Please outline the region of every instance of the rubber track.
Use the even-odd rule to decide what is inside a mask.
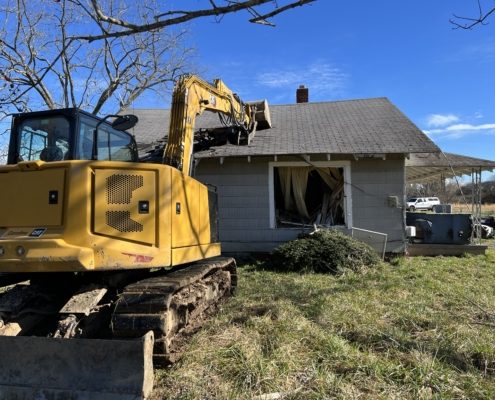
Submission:
[[[154,364],[163,365],[175,362],[181,355],[186,337],[199,328],[204,319],[222,298],[231,294],[237,285],[236,264],[233,258],[219,257],[198,262],[187,267],[167,274],[146,279],[133,283],[125,287],[118,300],[112,318],[112,331],[114,337],[125,338],[139,337],[152,330],[155,336],[154,355]]]

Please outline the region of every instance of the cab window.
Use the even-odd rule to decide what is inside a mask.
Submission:
[[[101,160],[128,161],[133,161],[133,143],[132,138],[128,134],[111,129],[102,128],[104,129],[99,129],[98,138],[98,159]]]
[[[30,118],[23,121],[20,126],[19,131],[19,161],[30,161],[34,160],[51,161],[59,161],[67,158],[69,147],[69,133],[70,129],[69,122],[64,116],[52,116],[47,118]]]
[[[135,146],[131,135],[124,132],[117,131],[105,124],[101,124],[98,128],[98,160],[131,161],[135,161]],[[80,124],[79,137],[77,148],[80,159],[88,160],[92,159],[94,136],[94,131],[96,128],[97,121],[82,116]]]
[[[77,154],[76,159],[87,160],[92,160],[93,142],[94,130],[97,122],[89,119],[81,119],[80,127],[79,132],[77,148]]]

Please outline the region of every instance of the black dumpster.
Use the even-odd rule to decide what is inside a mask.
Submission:
[[[472,225],[471,214],[432,214],[426,213],[406,212],[406,222],[407,226],[414,226],[416,229],[416,236],[411,239],[415,243],[444,244],[469,244],[472,230]]]

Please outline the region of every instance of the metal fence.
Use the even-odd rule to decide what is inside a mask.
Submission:
[[[353,227],[351,229],[351,236],[356,239],[365,243],[371,246],[383,259],[385,256],[388,234],[364,229]]]

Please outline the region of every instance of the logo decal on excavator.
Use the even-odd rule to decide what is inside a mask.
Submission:
[[[124,255],[128,256],[132,258],[133,256],[135,264],[136,263],[146,263],[151,262],[154,258],[155,257],[143,255],[137,254],[125,253],[121,253]]]
[[[28,235],[31,237],[40,237],[45,233],[46,229],[47,228],[36,228]]]

